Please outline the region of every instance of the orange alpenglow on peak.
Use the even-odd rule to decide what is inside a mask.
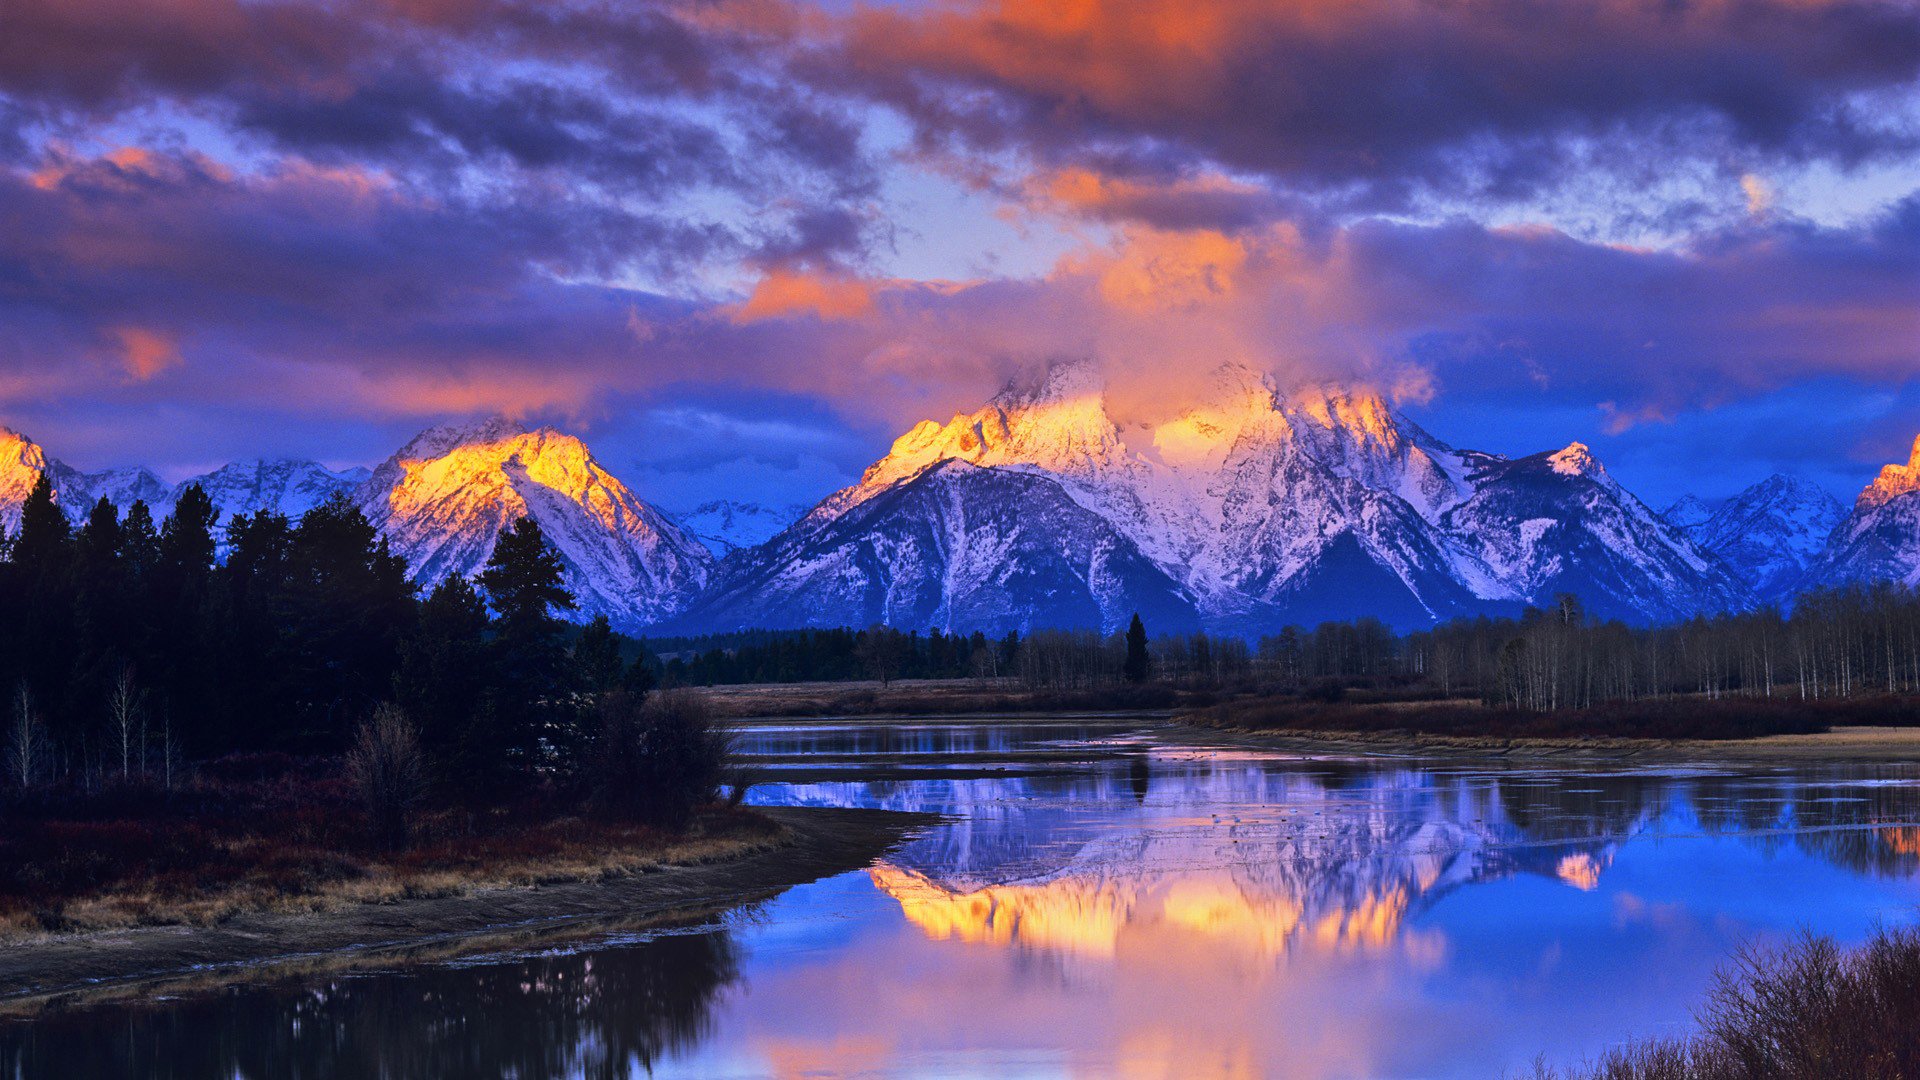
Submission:
[[[1874,481],[1862,492],[1857,501],[1857,508],[1866,509],[1883,505],[1901,496],[1920,490],[1920,437],[1916,437],[1907,463],[1885,465]]]

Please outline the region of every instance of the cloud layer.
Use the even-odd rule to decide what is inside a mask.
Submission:
[[[1055,357],[1096,358],[1137,412],[1169,408],[1214,364],[1239,359],[1293,380],[1365,380],[1443,409],[1568,409],[1621,436],[1811,385],[1875,388],[1896,403],[1920,371],[1920,198],[1909,184],[1868,214],[1808,216],[1804,183],[1783,198],[1779,175],[1835,175],[1920,164],[1920,7],[1876,0],[1228,0],[1199,7],[1102,0],[815,7],[804,0],[571,1],[15,0],[0,51],[0,419],[92,417],[88,445],[103,456],[139,457],[141,416],[213,428],[242,415],[403,425],[493,408],[609,424],[616,413],[698,394],[706,411],[788,409],[795,424],[871,433],[971,406],[1010,376]],[[935,228],[911,207],[934,196],[1022,228],[1039,223],[1081,239],[1044,274],[913,280],[892,265],[899,231]],[[1523,222],[1530,206],[1594,194],[1660,222],[1661,242]],[[1705,177],[1725,193],[1711,208],[1677,179]]]

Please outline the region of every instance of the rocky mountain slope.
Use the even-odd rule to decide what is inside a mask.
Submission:
[[[1749,487],[1716,507],[1695,500],[1684,500],[1664,513],[1669,521],[1683,528],[1700,548],[1718,558],[1765,602],[1790,602],[1810,566],[1819,557],[1832,533],[1846,512],[1845,507],[1823,488],[1785,475],[1775,475]]]
[[[674,515],[681,528],[702,542],[718,558],[735,551],[763,544],[802,516],[809,509],[805,506],[787,507],[772,507],[753,502],[717,498]]]
[[[981,410],[910,429],[854,486],[837,493],[768,544],[728,559],[715,590],[687,612],[688,626],[728,628],[758,609],[817,624],[846,619],[845,597],[891,595],[899,581],[873,560],[850,557],[850,550],[891,551],[885,536],[947,536],[956,499],[965,500],[950,462],[1035,481],[997,490],[996,516],[1054,528],[1063,499],[1088,515],[1074,518],[1076,541],[1059,551],[1092,550],[1095,531],[1125,542],[1180,590],[1206,625],[1253,634],[1293,623],[1372,615],[1402,626],[1546,601],[1563,588],[1581,591],[1593,609],[1638,621],[1743,606],[1751,597],[1720,565],[1608,477],[1583,446],[1517,461],[1449,447],[1397,413],[1377,394],[1321,386],[1285,395],[1246,367],[1223,367],[1198,402],[1169,421],[1121,428],[1092,366],[1066,363],[1032,385],[1009,387]],[[973,543],[916,547],[915,588],[940,590],[912,610],[950,614],[968,609],[962,598],[999,589],[998,620],[1046,625],[1056,592],[1031,590]],[[922,496],[877,502],[938,474],[946,501]],[[1125,616],[1108,603],[1098,625],[1112,630]],[[960,516],[970,523],[983,515],[967,506]]]
[[[533,517],[564,560],[566,583],[576,595],[581,618],[603,613],[618,626],[635,630],[674,615],[705,586],[713,559],[705,547],[606,471],[579,439],[548,428],[531,429],[499,417],[476,424],[435,427],[421,434],[374,470],[355,495],[360,508],[406,561],[416,579],[429,585],[453,574],[469,575],[483,567],[502,528],[522,515]]]
[[[1920,438],[1916,439],[1908,463],[1887,465],[1859,495],[1853,507],[1834,530],[1818,557],[1811,562],[1802,580],[1803,587],[1834,587],[1878,581],[1893,581],[1909,586],[1920,585]]]

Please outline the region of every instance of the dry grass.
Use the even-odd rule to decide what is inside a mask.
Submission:
[[[1899,1080],[1920,1077],[1920,929],[1881,930],[1863,947],[1847,952],[1828,939],[1805,935],[1779,951],[1746,950],[1720,973],[1699,1016],[1701,1034],[1690,1039],[1648,1040],[1613,1050],[1591,1064],[1563,1071],[1536,1064],[1535,1080]]]
[[[411,846],[393,852],[378,850],[349,787],[334,776],[295,770],[266,778],[212,780],[186,792],[124,791],[8,807],[0,831],[0,940],[157,925],[211,925],[245,912],[320,912],[350,905],[455,895],[481,889],[598,879],[729,858],[780,845],[786,839],[782,827],[749,809],[715,806],[702,811],[681,831],[586,820],[562,804],[535,797],[492,809],[445,807],[421,814]]]

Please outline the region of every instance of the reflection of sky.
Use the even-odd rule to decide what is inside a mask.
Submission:
[[[743,938],[747,990],[720,1011],[714,1038],[666,1068],[669,1075],[955,1075],[1486,1076],[1522,1066],[1537,1053],[1571,1061],[1633,1034],[1680,1030],[1713,969],[1742,941],[1808,928],[1858,940],[1876,918],[1901,918],[1920,901],[1911,834],[1873,826],[1920,820],[1915,774],[1893,770],[1730,776],[1697,769],[1592,774],[1294,760],[1156,752],[1144,792],[1125,762],[1084,766],[1059,775],[763,786],[758,801],[932,809],[963,817],[903,847],[869,873],[845,875],[786,893]]]

